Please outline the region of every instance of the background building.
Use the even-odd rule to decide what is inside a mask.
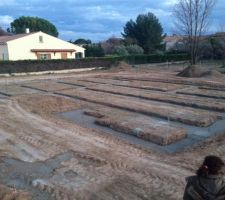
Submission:
[[[85,49],[79,46],[62,40],[42,32],[29,33],[28,29],[26,34],[20,34],[9,36],[0,36],[0,60],[21,60],[52,59],[68,59],[85,58]]]

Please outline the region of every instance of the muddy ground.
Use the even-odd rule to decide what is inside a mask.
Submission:
[[[185,177],[194,174],[204,157],[209,154],[215,154],[225,160],[225,149],[224,104],[225,86],[224,77],[220,79],[211,77],[203,78],[182,78],[174,76],[178,73],[170,69],[166,70],[148,69],[143,70],[101,71],[85,74],[53,75],[4,78],[0,78],[0,199],[25,199],[43,200],[47,199],[66,200],[82,199],[86,200],[141,199],[145,200],[150,199],[181,199],[185,185]],[[79,111],[83,113],[77,121],[62,117],[62,113],[66,116],[68,112]],[[164,140],[166,132],[170,138],[168,145]],[[127,137],[117,137],[115,130],[121,133]],[[108,126],[103,128],[96,122],[103,122]],[[177,137],[177,130],[182,130],[182,137]],[[93,120],[90,125],[86,117],[91,116]],[[173,146],[173,153],[166,150]]]

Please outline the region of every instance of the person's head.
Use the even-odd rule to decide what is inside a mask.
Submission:
[[[220,174],[221,170],[225,164],[224,163],[221,158],[218,157],[213,155],[208,155],[210,156],[206,156],[202,165],[198,170],[197,173],[198,176],[217,175]]]

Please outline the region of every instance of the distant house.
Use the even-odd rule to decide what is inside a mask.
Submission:
[[[173,34],[175,35],[170,36],[166,36],[163,41],[165,44],[166,50],[168,51],[174,49],[176,49],[176,46],[179,45],[183,44],[183,41],[184,37],[179,35]]]
[[[85,58],[85,49],[77,45],[72,44],[63,40],[57,38],[42,32],[29,33],[29,30],[27,34],[20,34],[9,36],[0,36],[0,60],[13,60],[11,61],[20,60],[25,60],[32,59],[30,60],[45,59],[68,59]]]
[[[186,50],[187,46],[188,38],[187,36],[177,35],[175,34],[171,36],[166,36],[163,41],[166,47],[167,52],[168,51],[173,50]],[[216,39],[225,41],[225,32],[216,32],[218,33],[207,35],[202,35],[200,38],[200,42],[206,41],[210,39]]]
[[[225,37],[225,32],[218,32],[209,36],[212,38],[223,39],[224,41]]]

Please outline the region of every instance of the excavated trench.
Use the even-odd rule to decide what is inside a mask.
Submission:
[[[225,133],[225,112],[222,116],[222,119],[217,121],[209,127],[199,127],[187,125],[183,124],[179,122],[174,122],[170,121],[169,124],[184,128],[187,130],[187,137],[181,140],[165,146],[158,145],[154,143],[138,138],[132,135],[124,134],[124,133],[113,130],[110,128],[98,125],[95,122],[96,118],[91,116],[85,115],[84,110],[80,109],[81,110],[74,110],[67,112],[58,113],[57,115],[67,120],[71,121],[80,125],[87,128],[93,128],[105,133],[126,141],[132,144],[139,146],[139,147],[151,150],[152,149],[162,151],[162,152],[173,153],[181,151],[201,142],[208,138],[213,137],[217,135]],[[163,122],[168,122],[167,120],[154,117],[152,117]]]

